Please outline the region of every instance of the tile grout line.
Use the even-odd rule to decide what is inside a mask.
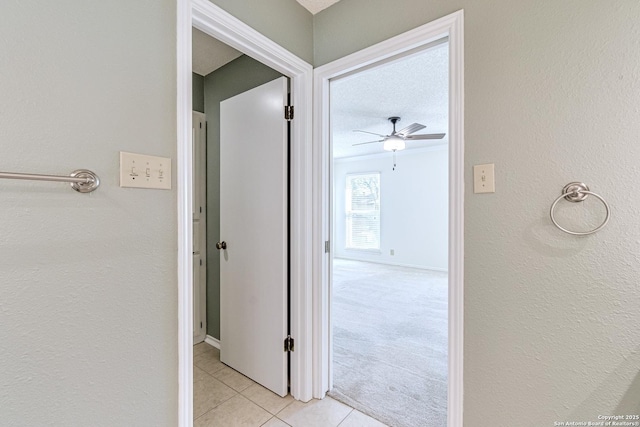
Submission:
[[[225,385],[230,388],[232,388],[226,384],[217,378],[215,377],[210,373],[199,367],[197,368],[201,370],[203,370],[202,371],[213,379],[214,379],[219,382]],[[233,387],[232,390],[236,391]]]
[[[280,413],[295,400],[292,400],[275,414],[273,414],[266,408],[265,408],[243,393],[254,385],[256,385],[261,388],[262,386],[244,375],[242,375],[253,383],[239,392],[228,384],[216,377],[211,373],[206,371],[202,368],[194,364],[194,365],[204,372],[213,379],[228,387],[236,393],[235,395],[213,407],[198,417],[193,419],[195,420],[198,419],[214,409],[218,407],[235,396],[239,395],[243,397],[260,408],[268,413],[271,417],[267,422],[273,418],[276,418],[289,426],[286,422],[278,418],[277,418],[276,414]],[[215,373],[220,371],[224,369],[225,365],[221,363],[222,367],[214,372]],[[241,375],[243,374],[237,372]],[[270,392],[270,390],[266,389]]]
[[[263,427],[272,420],[275,419],[280,421],[286,425],[287,427],[291,427],[291,425],[287,423],[276,416],[274,414],[272,417],[260,426],[261,427]]]
[[[277,419],[280,421],[286,425],[286,426],[290,427],[292,426],[285,421],[281,419],[276,416],[273,417]]]
[[[217,405],[211,408],[197,418],[194,418],[194,421],[202,417],[208,413],[212,411],[228,401],[240,394],[234,391],[236,390],[231,389],[237,394],[235,394]]]
[[[231,399],[240,394],[241,393],[237,391],[217,378],[215,378],[212,374],[208,372],[196,365],[192,362],[193,366],[197,367],[204,372],[214,380],[227,387],[234,392],[234,395],[214,406],[199,416],[193,419],[195,421],[213,410],[217,408]],[[214,372],[217,372],[224,368],[222,368]],[[224,367],[225,365],[221,363]]]
[[[202,368],[196,365],[193,366],[195,366],[199,369],[203,371],[206,374],[217,380],[217,378],[213,377],[212,373],[210,373],[206,371]],[[217,372],[216,370],[215,372]]]
[[[253,386],[249,386],[242,392],[240,392],[241,395],[246,398],[250,401],[255,404],[262,409],[266,411],[274,417],[278,417],[276,416],[285,409],[295,401],[295,399],[290,401],[287,405],[278,411],[274,414],[270,412],[267,408],[265,408],[259,404],[260,403],[254,401],[251,397],[245,395],[244,392],[245,391],[252,387]],[[258,383],[254,382],[254,384],[260,387],[264,387]],[[271,393],[271,391],[265,388],[267,390]],[[289,396],[290,394],[286,395]]]
[[[351,408],[351,409],[347,414],[339,423],[336,427],[340,427],[349,416],[354,410],[354,408]],[[347,406],[346,404],[345,406]]]
[[[250,378],[237,371],[229,366],[225,365],[225,368],[228,368],[232,371],[242,376],[248,380],[252,382],[252,384],[246,387],[241,390],[237,390],[231,385],[216,377],[211,374],[213,377],[225,385],[231,388],[240,394],[254,384],[258,384]],[[221,372],[224,368],[223,368],[215,372]]]
[[[260,426],[263,426],[271,420],[275,418],[290,427],[290,424],[278,417],[278,414],[282,413],[287,408],[295,401],[295,399],[290,401],[274,415],[266,408],[261,405],[250,397],[244,394],[245,391],[249,389],[254,385],[260,387],[264,387],[251,379],[236,371],[229,367],[230,369],[248,379],[252,384],[239,391],[234,388],[220,379],[215,377],[213,374],[221,371],[227,366],[221,363],[222,367],[211,373],[208,372],[194,363],[193,366],[197,367],[213,379],[232,390],[235,394],[229,398],[208,410],[197,418],[194,418],[195,421],[237,396],[240,396],[266,412],[271,417]],[[355,409],[345,404],[350,410],[336,426],[337,427],[341,426],[345,421],[353,412]],[[269,392],[271,391],[265,388]]]

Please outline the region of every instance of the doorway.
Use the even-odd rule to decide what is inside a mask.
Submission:
[[[331,284],[334,266],[332,261],[339,248],[334,228],[337,221],[332,213],[338,214],[336,207],[338,200],[333,191],[337,184],[331,181],[336,174],[332,156],[333,139],[330,130],[333,126],[334,117],[330,108],[331,82],[342,78],[347,79],[363,71],[413,55],[433,45],[447,41],[449,90],[448,95],[447,127],[448,145],[446,149],[448,168],[446,183],[448,187],[447,202],[448,216],[446,260],[446,269],[448,273],[448,284],[445,288],[447,312],[446,321],[446,424],[450,427],[462,425],[463,296],[463,197],[464,193],[463,152],[463,12],[460,11],[315,69],[316,138],[317,142],[315,179],[319,189],[316,203],[322,207],[317,218],[316,238],[325,242],[324,252],[315,259],[318,276],[314,286],[315,305],[314,328],[314,345],[319,348],[314,369],[314,397],[320,397],[333,389],[336,368],[334,363],[336,339],[332,334],[332,304],[336,290]],[[388,168],[401,168],[410,150],[404,150],[393,159],[393,151],[388,152]],[[372,140],[384,146],[392,132],[392,130],[373,130]],[[369,167],[356,172],[369,175],[377,169]],[[391,251],[395,247],[386,247],[384,256],[392,258]],[[411,118],[406,125],[421,121]],[[368,260],[364,257],[356,262],[370,261],[371,253]],[[390,112],[387,120],[397,115]],[[380,195],[380,203],[384,203],[384,195]],[[370,234],[365,241],[372,240]]]
[[[194,113],[193,129],[194,315],[201,309],[197,301],[200,272],[206,267],[209,273],[206,279],[207,297],[207,342],[220,352],[204,346],[208,351],[198,353],[194,358],[194,367],[200,374],[194,384],[195,402],[200,411],[208,409],[202,395],[214,385],[220,389],[236,387],[239,380],[246,385],[250,379],[284,398],[288,393],[288,355],[281,346],[288,334],[288,179],[289,123],[283,114],[288,98],[288,79],[272,69],[194,28],[193,33],[193,105],[203,113]],[[200,143],[202,133],[206,133],[206,151]],[[201,222],[206,218],[209,226],[206,235]],[[194,322],[194,333],[203,324]],[[206,241],[206,250],[201,250],[199,244]],[[207,173],[204,180],[199,172],[204,169]],[[212,409],[220,402],[209,401]]]
[[[311,399],[311,339],[304,331],[310,330],[310,320],[304,315],[311,310],[310,294],[311,290],[311,251],[305,244],[310,239],[311,219],[311,175],[310,158],[311,140],[310,117],[312,67],[207,0],[178,0],[178,95],[177,100],[178,122],[177,175],[178,198],[179,344],[179,426],[190,426],[193,421],[193,253],[193,231],[191,210],[192,200],[192,69],[191,56],[193,27],[286,76],[291,79],[291,100],[296,110],[295,120],[291,125],[292,148],[290,155],[293,180],[290,190],[291,205],[290,228],[290,239],[292,246],[290,265],[291,291],[291,334],[296,340],[296,352],[290,356],[291,396],[304,401]]]
[[[331,307],[333,382],[329,395],[389,425],[404,427],[419,425],[440,427],[446,424],[447,378],[448,128],[448,42],[444,38],[417,52],[330,81],[333,201]]]

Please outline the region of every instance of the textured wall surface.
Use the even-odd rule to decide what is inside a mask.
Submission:
[[[67,174],[78,168],[88,168],[100,175],[101,187],[92,194],[78,194],[68,184],[1,180],[0,190],[0,426],[175,426],[177,422],[177,340],[176,191],[119,189],[119,150],[147,153],[175,158],[175,2],[168,0],[57,1],[53,2],[8,0],[0,2],[0,171]]]
[[[393,170],[393,155],[389,152],[379,155],[339,159],[334,162],[334,207],[335,211],[334,238],[335,257],[442,270],[448,269],[448,154],[447,145],[431,151],[406,149],[397,153],[397,168]],[[352,173],[368,173],[380,172],[380,252],[350,250],[346,248],[346,217],[345,199],[346,175]],[[394,255],[389,254],[393,248]]]
[[[216,242],[225,239],[220,234],[220,208],[220,188],[220,102],[224,100],[282,76],[281,74],[247,56],[244,55],[209,74],[205,78],[204,88],[205,92],[205,110],[207,117],[207,266],[207,334],[220,339],[220,252],[215,247]]]
[[[315,16],[315,66],[320,65],[462,8],[465,12],[465,165],[466,169],[465,222],[465,344],[464,401],[466,427],[551,426],[554,421],[594,421],[599,414],[640,413],[640,293],[638,289],[640,242],[640,200],[628,186],[640,176],[640,157],[638,107],[640,103],[640,3],[634,0],[598,1],[557,1],[397,0],[343,0]],[[596,235],[581,238],[562,234],[548,219],[548,208],[566,183],[580,179],[608,200],[612,209],[611,223]],[[593,198],[580,205],[564,203],[558,211],[565,224],[584,229],[597,224],[604,212]],[[471,165],[490,162],[496,163],[496,194],[473,195]]]
[[[632,186],[640,171],[639,121],[640,5],[636,0],[592,1],[432,0],[343,0],[315,16],[313,44],[310,16],[300,7],[291,20],[271,16],[281,3],[216,0],[219,5],[308,61],[313,51],[318,66],[464,7],[465,17],[466,185],[470,189],[472,164],[496,162],[497,192],[491,195],[465,195],[465,426],[551,426],[555,420],[590,420],[601,414],[640,412],[639,278],[640,224],[637,220],[640,204]],[[0,357],[0,420],[9,425],[135,425],[174,426],[177,418],[177,320],[175,191],[126,190],[118,188],[118,150],[123,150],[175,157],[175,3],[169,0],[20,2],[11,0],[0,5],[0,165],[5,171],[64,173],[81,166],[95,170],[102,177],[102,188],[89,195],[76,194],[62,184],[0,181]],[[584,180],[611,203],[613,217],[606,230],[587,238],[570,237],[551,227],[546,210],[564,184],[573,179]],[[594,225],[603,212],[593,199],[580,206],[562,206],[560,215],[576,227]]]
[[[307,62],[312,64],[314,47],[313,34],[313,15],[295,0],[271,0],[267,1],[245,0],[210,0],[215,4],[237,18]]]

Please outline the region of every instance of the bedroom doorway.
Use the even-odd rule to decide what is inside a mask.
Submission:
[[[317,190],[315,201],[319,208],[314,234],[316,241],[324,241],[323,250],[314,257],[314,268],[318,273],[314,287],[314,345],[317,350],[314,354],[314,397],[321,397],[333,390],[336,369],[334,359],[336,352],[333,331],[334,313],[333,258],[341,250],[336,247],[338,238],[346,243],[347,237],[336,233],[337,215],[344,215],[346,223],[349,212],[336,206],[342,197],[335,194],[342,186],[347,193],[347,178],[342,185],[335,182],[337,166],[333,160],[334,137],[333,133],[335,116],[331,109],[334,95],[332,85],[341,80],[346,81],[361,73],[412,56],[444,42],[447,47],[447,79],[448,83],[446,132],[433,128],[422,128],[430,125],[400,112],[387,112],[376,117],[381,122],[386,122],[387,127],[376,129],[352,125],[347,127],[353,135],[353,130],[360,130],[359,134],[373,133],[370,140],[361,140],[350,144],[370,143],[352,147],[357,148],[376,146],[387,155],[387,178],[408,164],[409,143],[425,141],[427,137],[411,141],[410,134],[435,133],[446,133],[447,142],[446,155],[447,218],[446,283],[446,426],[451,427],[462,427],[463,373],[463,329],[464,155],[464,74],[463,11],[459,11],[317,68],[314,73],[315,97],[316,173],[314,177]],[[399,252],[395,246],[380,246],[380,257],[399,257]],[[379,196],[381,229],[383,234],[385,217],[382,211],[387,196],[381,191]],[[351,172],[369,175],[383,170],[370,168]],[[372,212],[354,212],[362,209],[352,201],[352,215]],[[369,228],[367,238],[361,237],[366,243],[373,237]],[[385,175],[380,174],[380,188],[384,187]],[[350,192],[363,188],[359,182]],[[363,258],[352,262],[371,262]],[[383,106],[387,101],[379,101]]]
[[[441,39],[417,52],[330,81],[330,114],[332,149],[333,211],[331,306],[333,386],[329,395],[389,425],[404,427],[419,425],[439,427],[446,424],[447,400],[448,191],[448,150],[449,48],[447,39]]]

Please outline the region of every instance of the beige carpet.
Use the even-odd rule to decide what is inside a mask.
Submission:
[[[446,427],[447,385],[447,273],[355,261],[334,259],[334,268],[332,301],[334,386],[331,396],[393,427]]]

